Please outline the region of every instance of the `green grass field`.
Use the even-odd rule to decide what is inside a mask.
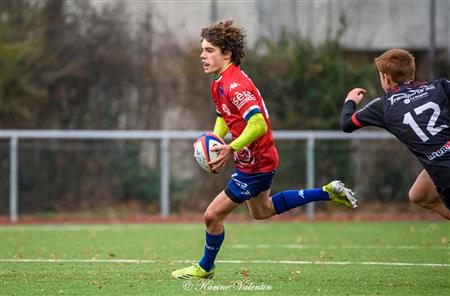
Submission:
[[[185,281],[172,279],[170,274],[173,269],[183,267],[200,258],[204,247],[204,227],[199,224],[105,225],[87,225],[1,226],[1,295],[216,295],[431,295],[450,295],[450,224],[446,222],[305,222],[289,223],[274,223],[227,224],[225,241],[218,259],[216,276],[211,280],[197,280]]]

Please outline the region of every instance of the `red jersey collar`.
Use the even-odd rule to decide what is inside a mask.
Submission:
[[[232,69],[238,66],[236,66],[232,63],[231,63],[219,74],[215,74],[214,77],[215,82],[219,82],[222,78],[222,76],[231,71],[231,69]]]

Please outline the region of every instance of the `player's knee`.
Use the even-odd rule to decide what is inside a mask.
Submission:
[[[268,214],[263,211],[252,211],[251,213],[253,218],[256,220],[263,220],[268,218],[269,216]]]
[[[429,193],[428,192],[424,192],[418,191],[413,188],[411,188],[409,192],[409,198],[412,202],[421,207],[428,208],[434,206],[437,202],[436,198]]]
[[[264,216],[259,213],[252,213],[252,215],[253,219],[258,220],[263,220],[264,218]]]
[[[206,211],[204,215],[204,222],[207,227],[210,226],[212,226],[218,223],[219,219],[218,220],[218,216],[215,212],[211,211]]]
[[[424,200],[425,199],[423,194],[418,193],[414,188],[411,188],[409,191],[409,197],[410,201],[416,204],[420,205]]]

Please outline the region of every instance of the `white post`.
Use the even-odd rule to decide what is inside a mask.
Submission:
[[[428,60],[428,80],[433,80],[435,75],[434,70],[435,64],[436,42],[436,1],[434,0],[429,0],[429,37]]]
[[[450,63],[450,1],[448,1],[447,4],[447,26],[446,24],[447,30],[447,39],[448,37],[447,50],[448,55],[447,58],[449,65]]]
[[[211,12],[210,19],[211,23],[214,23],[218,21],[218,5],[217,0],[211,0]]]
[[[10,219],[13,223],[17,222],[18,218],[18,137],[11,137],[10,144]]]
[[[307,170],[306,174],[307,178],[307,188],[309,189],[314,188],[315,180],[314,179],[315,170],[314,165],[315,167],[314,160],[314,151],[315,141],[314,137],[310,136],[307,140]],[[307,206],[307,214],[308,218],[313,219],[315,215],[315,210],[314,203],[308,203]]]
[[[170,212],[169,202],[170,176],[169,145],[169,138],[165,136],[161,140],[161,184],[160,182],[161,190],[160,202],[161,204],[161,217],[167,217]]]

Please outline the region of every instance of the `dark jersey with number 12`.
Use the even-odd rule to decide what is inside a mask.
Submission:
[[[341,116],[341,126],[346,133],[366,126],[375,126],[385,129],[394,135],[407,146],[410,151],[417,157],[431,177],[440,192],[450,188],[450,82],[447,78],[428,82],[412,82],[399,85],[381,97],[373,100],[360,110],[354,113],[356,106],[355,101],[346,101]]]

